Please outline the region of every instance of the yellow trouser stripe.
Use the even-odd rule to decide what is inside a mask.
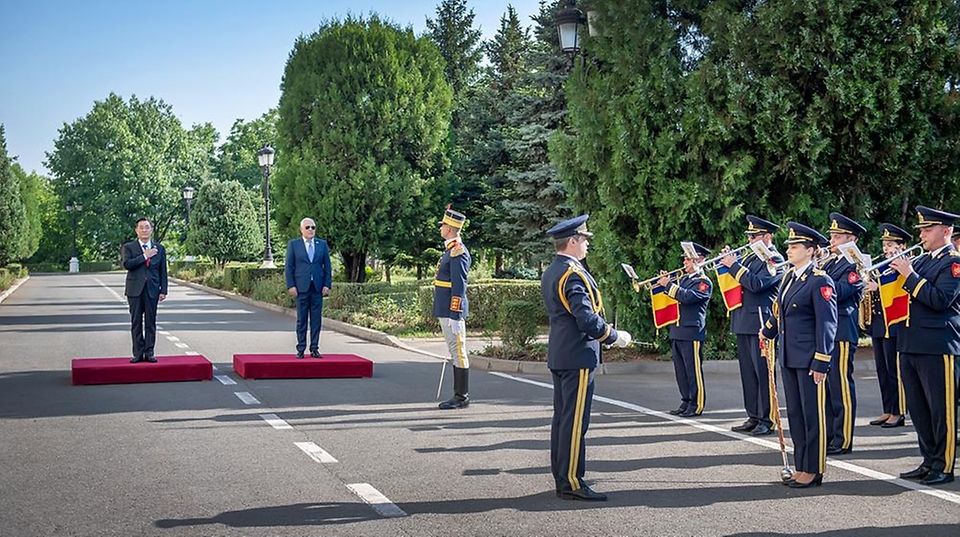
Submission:
[[[900,365],[900,354],[901,353],[897,352],[896,362],[897,370],[897,378],[899,398],[899,414],[904,416],[907,412],[906,403],[905,389],[902,381]]]
[[[844,412],[843,427],[844,441],[841,447],[846,450],[852,445],[853,429],[853,412],[852,399],[848,376],[849,370],[849,360],[850,342],[840,342],[840,373],[841,395]]]
[[[954,364],[955,357],[952,355],[944,355],[945,383],[946,427],[946,445],[944,457],[945,461],[944,473],[949,473],[953,472],[956,452],[956,383]]]
[[[465,352],[464,348],[465,346],[465,337],[464,330],[463,330],[456,334],[455,333],[456,343],[456,348],[459,361],[459,367],[464,368],[468,368],[469,366]]]
[[[819,437],[818,463],[819,473],[824,474],[826,462],[826,424],[825,407],[826,403],[825,382],[817,383],[817,402]]]
[[[576,402],[575,407],[574,421],[571,436],[568,473],[568,479],[571,484],[571,488],[575,491],[581,488],[577,475],[583,418],[585,406],[589,370],[585,369],[581,369],[579,375],[579,382]]]
[[[694,351],[695,376],[698,390],[696,414],[702,413],[705,405],[705,389],[702,376],[701,362],[701,342],[697,341],[693,341]]]
[[[775,380],[776,376],[775,369],[776,360],[775,345],[772,340],[770,343],[770,358],[766,360],[770,373],[768,373],[768,379],[774,379],[770,383],[768,396],[769,398],[769,419],[771,423],[776,423],[776,413],[777,411],[775,398],[776,387]]]

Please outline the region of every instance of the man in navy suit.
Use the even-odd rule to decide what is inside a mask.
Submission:
[[[153,228],[150,221],[141,217],[136,223],[136,231],[138,239],[124,244],[121,249],[121,263],[127,271],[125,290],[131,315],[131,330],[133,349],[131,363],[146,362],[156,362],[154,351],[156,336],[156,320],[159,301],[165,300],[168,290],[168,283],[165,250],[163,246],[151,239]]]
[[[922,461],[916,469],[900,474],[900,478],[917,479],[924,485],[938,485],[954,481],[954,467],[956,459],[956,394],[958,373],[955,355],[960,354],[960,257],[950,240],[958,215],[918,205],[919,232],[924,254],[911,260],[903,257],[893,260],[889,266],[905,277],[904,289],[910,293],[909,315],[898,335],[898,349],[900,353],[900,370],[911,419],[916,429]]]
[[[302,360],[306,347],[306,335],[308,319],[310,326],[310,352],[312,358],[322,358],[319,349],[323,297],[327,296],[332,286],[332,277],[329,248],[325,241],[316,237],[316,224],[311,218],[305,218],[300,222],[301,238],[289,241],[285,262],[285,278],[289,294],[296,298],[297,308],[297,358]]]

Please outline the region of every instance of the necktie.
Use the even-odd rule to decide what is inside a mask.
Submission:
[[[308,241],[310,242],[307,242],[307,249],[308,257],[311,263],[313,262],[314,256],[314,245],[312,241]]]
[[[150,257],[146,258],[146,266],[149,267],[150,265]],[[141,244],[143,250],[146,251],[148,247],[148,245],[146,244]]]

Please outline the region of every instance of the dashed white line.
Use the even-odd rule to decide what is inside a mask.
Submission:
[[[248,405],[257,405],[261,403],[258,399],[248,392],[234,392],[235,395],[243,402]]]
[[[190,350],[186,351],[185,352],[186,355],[196,356],[200,354],[199,352],[195,351],[188,351]]]
[[[233,379],[226,375],[215,375],[215,378],[219,381],[224,385],[235,385],[237,384]]]
[[[177,342],[179,343],[175,343],[175,345],[176,347],[184,349],[189,348],[189,345],[181,342]]]
[[[779,443],[746,436],[693,420],[679,417],[630,403],[595,395],[594,400],[671,421],[682,423],[703,430],[719,434],[733,439],[747,442],[779,451]],[[846,462],[828,459],[827,464],[836,468],[840,468],[870,478],[891,483],[898,486],[942,499],[949,502],[960,505],[960,495],[950,492],[936,489]],[[511,380],[546,388],[553,390],[552,384],[545,383],[498,372],[490,372],[490,374]],[[792,448],[788,446],[787,451],[793,452]]]
[[[399,517],[408,516],[405,512],[393,503],[381,493],[369,484],[365,483],[356,483],[354,484],[348,484],[347,487],[361,498],[364,502],[368,504],[378,513],[384,517]]]
[[[179,342],[180,340],[178,337],[170,335],[167,335],[166,339],[169,341],[174,342]]]
[[[294,429],[289,424],[280,418],[275,414],[260,414],[261,418],[274,428],[279,430],[288,429]]]
[[[331,455],[313,442],[295,442],[295,445],[315,461],[322,464],[329,463],[337,463],[338,461]]]
[[[161,330],[158,329],[158,334],[165,336],[167,336],[171,335],[169,332]]]

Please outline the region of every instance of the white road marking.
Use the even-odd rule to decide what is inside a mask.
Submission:
[[[125,304],[128,302],[123,297],[99,279],[94,277],[93,280],[103,287],[108,291],[119,301]]]
[[[605,397],[594,395],[594,400],[652,416],[665,420],[681,423],[703,430],[719,434],[732,439],[744,441],[760,446],[779,451],[779,442],[770,441],[744,435],[691,419],[679,417],[633,404]],[[891,483],[898,486],[942,499],[949,502],[960,505],[960,494],[940,490],[876,471],[847,462],[840,461],[828,458],[827,464],[833,467],[843,469],[870,478]],[[522,378],[499,372],[490,372],[490,374],[511,380],[546,388],[553,390],[552,384]],[[793,452],[792,448],[787,446],[787,452]]]
[[[279,430],[288,429],[294,429],[289,424],[280,418],[275,414],[260,414],[260,417],[266,421],[270,425],[274,428]]]
[[[175,342],[179,342],[180,340],[178,337],[170,335],[167,335],[167,340],[170,341]]]
[[[237,384],[233,379],[226,375],[215,375],[215,378],[219,381],[224,385],[235,385]]]
[[[339,461],[313,442],[295,442],[295,445],[315,461],[322,464],[327,463],[336,463]]]
[[[407,516],[407,514],[372,486],[366,483],[356,483],[354,484],[348,484],[347,487],[373,508],[376,512],[385,517],[398,517]]]
[[[185,351],[185,354],[187,355],[196,356],[197,356],[201,353],[194,351]]]
[[[179,342],[174,344],[176,347],[184,349],[189,348],[189,345],[185,343]]]
[[[258,399],[248,392],[234,392],[235,395],[243,402],[248,405],[257,405],[261,403]]]
[[[169,332],[161,330],[160,331],[158,327],[158,334],[166,336],[169,336],[170,334]]]

